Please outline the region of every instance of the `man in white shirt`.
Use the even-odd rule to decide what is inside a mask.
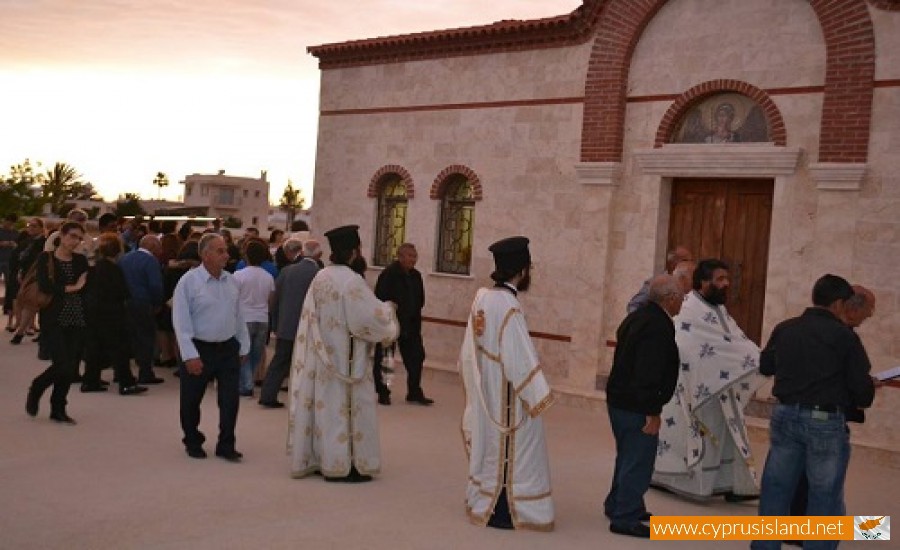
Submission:
[[[274,278],[259,265],[269,257],[267,247],[261,241],[249,241],[245,251],[245,256],[248,266],[235,272],[234,277],[238,284],[241,312],[247,325],[250,341],[250,350],[241,367],[239,393],[241,397],[252,397],[254,384],[253,374],[260,363],[268,334],[269,305],[275,290]]]

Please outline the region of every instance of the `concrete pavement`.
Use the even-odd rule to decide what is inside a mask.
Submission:
[[[68,413],[80,422],[74,428],[50,422],[48,395],[44,395],[39,416],[32,420],[23,410],[28,383],[46,364],[36,359],[36,344],[28,341],[13,347],[5,336],[0,343],[0,549],[245,548],[365,548],[369,549],[466,548],[642,548],[665,546],[696,548],[696,543],[651,542],[610,534],[600,506],[611,481],[615,451],[605,412],[556,405],[545,414],[556,509],[556,530],[552,533],[498,531],[469,525],[464,509],[466,467],[459,429],[464,393],[453,376],[426,372],[424,387],[437,404],[429,408],[403,403],[403,391],[395,392],[395,405],[379,408],[384,473],[372,483],[358,485],[328,484],[319,478],[291,480],[285,450],[287,412],[260,408],[254,399],[241,399],[236,446],[246,457],[236,465],[216,458],[193,460],[184,454],[178,419],[178,383],[167,368],[157,370],[167,381],[141,396],[121,397],[115,392],[83,394],[73,385]],[[848,514],[892,514],[900,488],[896,470],[852,460],[847,487]],[[691,503],[651,490],[647,497],[649,510],[661,515],[755,515],[755,504]],[[204,401],[202,429],[208,436],[207,450],[212,454],[218,415],[213,391]],[[747,548],[747,542],[718,543],[717,548]],[[763,443],[755,448],[760,469],[766,452]],[[403,388],[402,374],[394,384]]]

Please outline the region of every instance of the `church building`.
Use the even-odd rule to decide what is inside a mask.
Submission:
[[[528,236],[533,259],[532,286],[521,298],[545,372],[555,391],[573,402],[602,405],[604,384],[611,365],[615,335],[627,302],[649,276],[663,271],[667,250],[685,244],[697,259],[717,257],[730,264],[729,312],[752,340],[764,344],[774,325],[810,306],[812,284],[823,274],[832,272],[871,289],[878,299],[875,314],[859,330],[875,372],[900,365],[900,0],[586,0],[571,13],[536,20],[506,20],[482,26],[359,40],[309,47],[321,66],[321,89],[313,225],[319,232],[342,224],[358,223],[372,278],[392,260],[398,243],[415,243],[426,288],[424,334],[428,368],[454,371],[471,302],[478,287],[491,285],[491,242],[512,235]],[[882,387],[864,425],[853,427],[853,441],[900,463],[900,433],[893,428],[900,387]],[[765,387],[750,410],[764,416],[769,389]]]

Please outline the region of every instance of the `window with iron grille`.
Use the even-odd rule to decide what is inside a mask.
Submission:
[[[373,255],[373,264],[379,266],[387,266],[395,259],[398,246],[404,242],[407,207],[407,195],[406,188],[398,174],[386,174],[379,184],[376,225],[375,248]]]
[[[475,201],[472,187],[468,179],[463,174],[455,174],[450,176],[444,185],[441,200],[440,224],[438,239],[437,271],[445,273],[468,275],[470,271],[470,266],[473,237],[473,221]]]

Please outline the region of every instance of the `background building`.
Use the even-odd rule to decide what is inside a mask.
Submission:
[[[269,184],[266,178],[266,171],[262,171],[259,178],[254,178],[225,175],[224,170],[220,170],[217,175],[189,174],[181,183],[185,185],[184,198],[184,206],[188,208],[205,208],[205,216],[218,217],[223,219],[236,218],[241,220],[243,228],[252,226],[265,230],[268,224],[269,204],[268,206]]]
[[[812,283],[826,271],[872,288],[879,299],[876,314],[859,331],[877,371],[900,363],[900,155],[900,2],[892,0],[587,0],[574,12],[556,17],[310,47],[321,64],[321,97],[313,221],[316,229],[357,222],[375,265],[386,265],[400,241],[416,242],[428,296],[424,329],[430,367],[454,370],[471,298],[493,270],[488,244],[507,235],[528,235],[535,264],[533,288],[523,299],[545,371],[557,390],[573,398],[600,399],[612,358],[612,338],[630,297],[647,277],[662,270],[666,250],[676,244],[689,245],[697,258],[720,257],[731,263],[733,283],[727,308],[750,336],[762,343],[779,320],[799,314],[809,303]],[[853,428],[855,442],[900,452],[900,433],[893,428],[893,412],[900,404],[900,390],[885,387],[863,426]]]

